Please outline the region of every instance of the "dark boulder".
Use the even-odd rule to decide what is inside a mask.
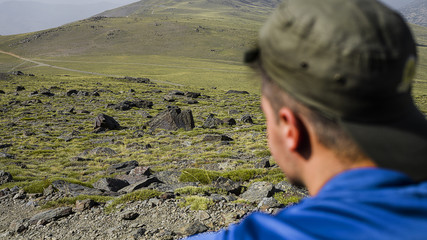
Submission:
[[[252,117],[249,115],[244,115],[241,119],[242,122],[247,123],[253,124],[254,123]]]
[[[12,181],[13,179],[12,175],[8,172],[2,171],[0,171],[0,185],[7,183]]]
[[[16,89],[16,91],[24,91],[25,89],[25,87],[23,86],[17,86]]]
[[[225,135],[206,135],[203,139],[204,142],[215,141],[233,141],[233,139]]]
[[[228,90],[230,91],[226,92],[226,94],[249,94],[249,92],[245,91],[232,90]]]
[[[233,126],[237,124],[236,120],[233,118],[227,118],[223,120],[223,122],[224,124],[229,126]]]
[[[190,98],[197,98],[201,96],[201,93],[189,92],[188,92],[184,95]]]
[[[94,188],[100,189],[101,190],[117,192],[119,190],[129,185],[130,184],[126,181],[118,179],[112,178],[102,178],[93,184]]]
[[[77,95],[78,93],[78,91],[73,89],[74,90],[71,90],[67,91],[66,95],[68,96]]]
[[[117,130],[121,129],[120,124],[113,118],[107,115],[103,114],[99,114],[95,119],[95,122],[94,129],[98,129],[100,128],[104,129]]]
[[[153,119],[149,123],[149,127],[153,130],[158,128],[162,129],[175,131],[181,128],[187,131],[191,130],[195,127],[193,115],[191,110],[182,110],[177,107],[169,107],[169,108],[161,112]]]
[[[170,91],[169,94],[170,95],[183,96],[186,94],[184,92],[177,90],[172,90],[174,91]]]
[[[207,128],[211,129],[216,128],[224,123],[223,122],[223,121],[217,118],[216,119],[214,114],[210,114],[204,123],[202,127],[203,128]]]
[[[123,173],[127,174],[133,169],[137,167],[138,167],[139,163],[137,161],[133,160],[134,161],[130,161],[116,164],[110,166],[107,170],[107,174],[119,173]]]

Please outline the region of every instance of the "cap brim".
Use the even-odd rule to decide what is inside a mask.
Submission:
[[[386,122],[374,123],[364,123],[341,120],[341,124],[348,132],[370,158],[380,167],[391,169],[403,172],[416,181],[427,180],[427,121],[425,117],[414,105],[410,105],[404,115],[394,119],[390,119]]]

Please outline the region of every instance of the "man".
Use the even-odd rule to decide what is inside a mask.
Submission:
[[[261,30],[257,48],[246,55],[246,62],[259,71],[262,78],[262,107],[267,120],[267,135],[272,156],[290,181],[307,187],[311,196],[295,206],[284,209],[275,216],[259,213],[251,214],[239,223],[219,232],[199,235],[189,239],[368,239],[427,239],[427,163],[427,122],[424,115],[417,110],[411,98],[411,81],[414,76],[417,57],[415,43],[408,27],[399,15],[375,0],[285,0],[269,19]]]

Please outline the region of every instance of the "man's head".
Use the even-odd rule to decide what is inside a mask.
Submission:
[[[246,62],[256,62],[264,74],[263,94],[278,116],[283,106],[290,108],[297,118],[301,114],[301,126],[309,125],[313,127],[316,139],[327,148],[334,150],[338,157],[356,160],[366,158],[364,153],[379,166],[403,171],[416,180],[427,179],[427,122],[412,102],[411,93],[411,82],[414,76],[417,55],[415,44],[408,26],[398,14],[373,0],[285,0],[262,28],[257,49],[246,56]]]

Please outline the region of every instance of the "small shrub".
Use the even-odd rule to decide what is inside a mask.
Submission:
[[[281,204],[285,205],[286,206],[290,205],[295,204],[301,201],[301,197],[297,196],[290,196],[284,192],[277,192],[279,193],[275,193],[273,197]]]
[[[211,206],[213,205],[213,201],[212,200],[205,197],[195,196],[189,196],[184,198],[185,202],[181,202],[179,207],[183,207],[190,206],[191,211],[192,210],[206,210]]]
[[[220,175],[218,172],[205,170],[201,169],[186,169],[184,170],[183,170],[181,175],[179,179],[179,181],[184,182],[199,182],[203,184],[209,184],[213,181],[217,179]]]

